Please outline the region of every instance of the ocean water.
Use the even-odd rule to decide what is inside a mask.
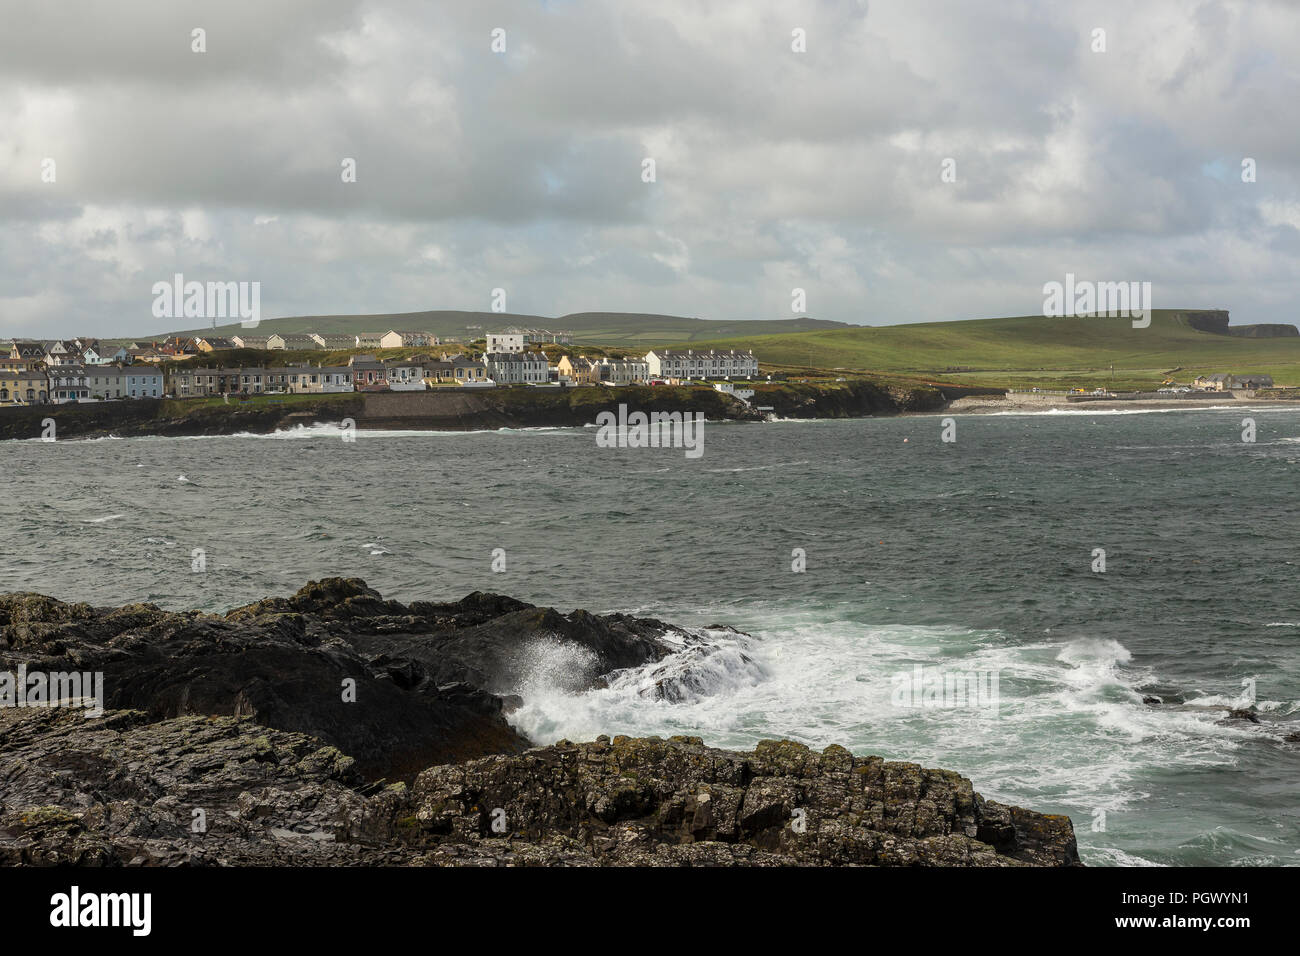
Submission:
[[[696,733],[713,745],[744,748],[776,735],[960,771],[987,797],[1073,817],[1084,862],[1095,865],[1294,865],[1300,863],[1300,745],[1283,739],[1300,729],[1300,518],[1300,409],[1232,409],[1139,413],[1080,412],[956,417],[956,442],[942,443],[939,417],[706,425],[703,457],[688,459],[682,449],[599,449],[593,428],[456,433],[363,432],[350,444],[326,426],[269,436],[0,443],[0,590],[28,590],[105,605],[147,600],[171,609],[222,610],[329,575],[361,576],[390,598],[438,600],[490,589],[544,605],[655,616],[696,630],[675,660],[619,675],[605,689],[573,691],[581,660],[557,645],[534,646],[516,723],[538,743],[607,734]],[[921,666],[923,675],[974,675],[997,694],[987,699],[900,699],[898,683]],[[1262,723],[1224,722],[1226,708],[1255,701]],[[1244,416],[1258,423],[1255,443],[1241,441]],[[493,572],[493,549],[504,549],[505,571]],[[646,694],[652,686],[670,687],[669,700]],[[206,571],[193,571],[195,549],[202,549]]]

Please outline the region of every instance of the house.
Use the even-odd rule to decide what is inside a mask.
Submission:
[[[46,374],[42,371],[23,368],[0,370],[0,404],[16,403],[23,404],[42,404],[48,401],[48,380]]]
[[[386,367],[382,362],[377,361],[373,355],[364,353],[351,356],[349,366],[352,371],[354,383],[356,390],[381,390],[387,388]]]
[[[513,327],[506,330],[507,333],[522,335],[524,344],[572,344],[572,332],[559,332],[543,329],[532,328],[524,329]]]
[[[65,365],[48,366],[47,374],[49,381],[48,389],[50,401],[56,404],[70,403],[90,399],[86,368],[81,366]]]
[[[321,347],[319,343],[308,334],[279,334],[271,334],[267,339],[266,349],[271,350],[315,350]]]
[[[648,381],[649,376],[649,370],[648,363],[642,358],[612,359],[602,358],[596,365],[600,382],[612,385],[626,385]]]
[[[318,368],[322,376],[322,391],[327,393],[350,392],[354,390],[354,375],[352,369],[347,366],[327,366]]]
[[[430,333],[419,331],[400,331],[390,330],[380,337],[379,348],[400,348],[404,347],[415,348],[434,346],[439,344],[438,338]]]
[[[1230,387],[1250,390],[1273,387],[1274,382],[1271,376],[1259,374],[1244,374],[1233,377]]]
[[[752,378],[758,374],[758,363],[751,350],[710,350],[706,351],[662,349],[649,351],[646,355],[649,376],[656,379],[675,380],[726,378]]]
[[[361,348],[377,348],[381,347],[381,341],[383,337],[383,333],[371,332],[363,332],[355,335],[354,347]]]
[[[484,364],[461,354],[449,358],[445,355],[441,361],[424,363],[426,385],[431,387],[436,385],[453,384],[461,386],[482,385],[487,384],[487,370]]]
[[[1269,375],[1251,374],[1216,373],[1208,376],[1201,376],[1194,380],[1193,384],[1196,388],[1204,390],[1217,391],[1236,389],[1244,389],[1249,390],[1273,387],[1273,379]]]
[[[231,337],[231,341],[239,348],[248,349],[257,349],[264,350],[268,348],[268,337],[264,336],[250,336],[236,335]]]
[[[598,366],[589,359],[579,356],[572,356],[566,355],[561,357],[557,365],[558,374],[562,380],[566,379],[575,384],[598,384],[600,380],[600,374]]]
[[[125,385],[127,397],[134,398],[162,398],[165,393],[164,375],[161,369],[136,366],[128,366],[122,369],[126,380]]]
[[[528,352],[518,353],[489,353],[484,357],[488,377],[498,384],[535,384],[549,382],[549,362],[544,354]]]
[[[89,391],[89,397],[93,399],[110,400],[125,398],[125,369],[115,365],[108,365],[94,368],[87,368],[87,384]],[[143,369],[148,366],[131,366],[137,368]]]
[[[90,343],[81,346],[80,358],[83,365],[104,365],[108,364],[108,359],[100,354],[96,343]]]
[[[755,390],[751,388],[741,388],[730,382],[724,382],[714,384],[715,390],[734,397],[748,403],[750,399],[754,396]]]
[[[72,341],[54,340],[46,345],[45,352],[45,361],[47,366],[67,366],[80,365],[80,351]]]
[[[132,348],[127,350],[126,361],[131,362],[143,362],[157,364],[162,362],[167,357],[159,351],[151,347],[144,348]]]
[[[487,333],[485,352],[490,354],[521,353],[525,350],[525,336],[521,333],[504,332],[506,333]]]
[[[166,392],[179,398],[245,393],[258,394],[265,392],[266,368],[251,368],[186,368],[173,371],[167,378]]]
[[[236,347],[232,341],[224,337],[212,336],[197,338],[195,342],[199,352],[208,353],[215,351],[226,350],[232,349]]]
[[[317,393],[353,391],[352,372],[348,367],[297,366],[296,367],[270,368],[266,370],[265,383],[267,390],[294,393],[319,394]]]
[[[385,378],[390,389],[396,391],[423,391],[426,387],[424,380],[425,376],[425,367],[420,361],[403,359],[383,363],[385,367]]]
[[[28,340],[14,340],[10,350],[10,358],[22,360],[28,369],[36,369],[44,366],[46,357],[45,346],[40,342]]]
[[[322,349],[334,351],[349,350],[356,347],[356,339],[355,335],[336,334],[324,335],[316,333],[309,333],[309,337],[313,339]]]
[[[148,398],[158,398],[164,395],[164,374],[160,369],[143,365],[122,367],[113,365],[85,368],[86,382],[90,398],[105,400]]]

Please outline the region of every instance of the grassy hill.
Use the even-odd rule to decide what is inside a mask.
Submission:
[[[684,348],[752,348],[762,363],[800,368],[871,370],[967,384],[1062,387],[1067,384],[1114,384],[1148,387],[1163,380],[1171,370],[1180,369],[1173,377],[1181,383],[1212,372],[1251,372],[1271,374],[1278,384],[1300,384],[1300,337],[1252,338],[1225,335],[1193,328],[1183,310],[1155,310],[1149,328],[1134,329],[1129,319],[1085,317],[1054,318],[1027,316],[876,327],[854,327],[811,331],[795,334],[753,335],[676,342]]]
[[[497,331],[513,326],[572,331],[575,343],[645,347],[737,335],[755,335],[852,328],[845,323],[807,318],[727,321],[641,313],[585,312],[556,317],[506,313],[458,311],[424,311],[418,312],[358,315],[300,316],[263,320],[256,329],[241,329],[238,322],[211,328],[175,330],[164,334],[231,336],[243,333],[262,336],[311,332],[338,334],[365,332],[383,332],[390,329],[427,331],[444,338],[453,337],[464,340],[482,337],[488,331]]]

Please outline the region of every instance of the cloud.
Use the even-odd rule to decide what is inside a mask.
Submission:
[[[780,2],[645,0],[448,4],[346,0],[100,3],[8,2],[0,59],[0,333],[133,335],[160,330],[149,312],[152,284],[179,271],[199,280],[260,280],[265,315],[487,307],[492,288],[508,288],[511,311],[550,315],[586,310],[674,313],[727,319],[788,317],[791,287],[807,289],[809,315],[870,324],[1037,312],[1043,283],[1064,275],[1152,281],[1162,302],[1230,306],[1237,321],[1295,321],[1300,130],[1287,120],[1300,84],[1293,69],[1300,14],[1291,4],[1218,0],[977,5],[951,0]],[[193,29],[205,29],[206,53],[191,52]],[[1241,182],[1241,161],[1252,158],[1257,181]],[[793,30],[804,30],[808,52],[791,51]],[[1106,52],[1091,50],[1095,28],[1106,30]],[[655,159],[655,182],[641,180],[644,158]],[[943,160],[954,160],[956,182],[940,179]],[[496,28],[504,30],[505,52],[491,50]],[[344,161],[355,161],[356,182],[344,182]]]

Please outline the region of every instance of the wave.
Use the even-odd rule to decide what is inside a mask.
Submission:
[[[1094,409],[1096,410],[1049,408],[1037,411],[1028,410],[1002,411],[987,413],[988,416],[1037,416],[1041,415],[1058,416],[1109,416],[1198,411],[1258,411],[1265,410],[1248,406],[1197,406],[1166,408],[1104,409]]]

